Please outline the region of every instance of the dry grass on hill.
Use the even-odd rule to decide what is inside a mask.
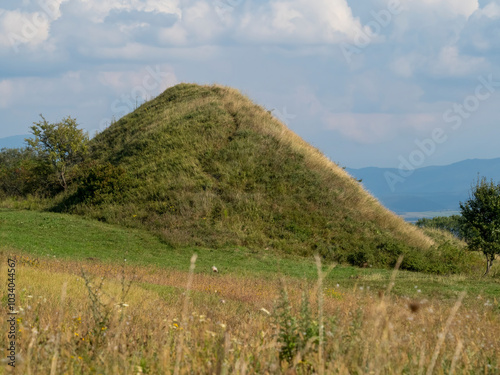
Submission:
[[[83,179],[87,184],[74,185],[68,193],[56,199],[53,209],[82,215],[103,221],[131,227],[145,228],[160,236],[165,242],[175,247],[194,247],[225,248],[235,246],[308,256],[318,253],[325,259],[346,262],[353,252],[362,252],[371,264],[388,267],[394,264],[399,254],[412,252],[423,259],[410,266],[424,271],[428,257],[417,255],[430,250],[435,243],[420,230],[387,210],[347,173],[275,118],[272,114],[234,89],[226,87],[181,84],[171,88],[113,124],[91,141],[92,162],[102,165]],[[127,181],[121,186],[117,181]],[[118,176],[120,170],[127,172]]]

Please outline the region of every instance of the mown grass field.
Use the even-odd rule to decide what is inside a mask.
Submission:
[[[1,210],[0,215],[0,242],[3,309],[6,301],[7,258],[17,257],[16,280],[18,307],[18,355],[16,371],[2,363],[1,373],[51,374],[267,374],[355,373],[406,374],[499,374],[500,334],[500,281],[497,267],[487,279],[466,275],[441,276],[367,268],[335,266],[318,289],[316,263],[312,260],[229,247],[218,251],[200,248],[173,249],[151,234],[137,229],[127,229],[73,216],[31,211]],[[294,325],[317,332],[321,320],[325,322],[322,338],[307,340],[307,330],[292,329]],[[280,308],[282,288],[287,290],[291,306],[289,310]],[[0,315],[0,330],[4,339],[7,332],[6,311]],[[310,301],[310,313],[304,313],[301,303],[303,291]],[[193,273],[189,272],[191,255],[198,254]],[[279,357],[286,347],[290,347],[292,357]],[[210,269],[215,264],[221,272],[214,274]],[[458,305],[463,290],[466,294]],[[5,348],[6,339],[0,344]]]

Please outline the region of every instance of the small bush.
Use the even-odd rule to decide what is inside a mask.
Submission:
[[[351,265],[359,267],[365,267],[370,263],[372,256],[372,254],[368,254],[367,252],[363,250],[364,251],[358,251],[348,255],[347,260]]]
[[[429,228],[445,230],[449,232],[457,238],[462,239],[464,234],[460,224],[461,215],[453,215],[453,216],[445,217],[423,218],[418,220],[416,223],[417,226],[421,228]]]
[[[309,353],[317,352],[319,339],[319,326],[317,321],[313,319],[308,296],[305,291],[302,294],[301,306],[299,314],[294,314],[286,289],[283,286],[280,291],[280,296],[275,309],[275,322],[277,329],[277,337],[279,346],[280,360],[287,361],[290,365],[299,357],[301,364],[307,364],[307,357]]]
[[[129,181],[124,168],[114,166],[108,162],[103,164],[93,163],[82,170],[82,176],[77,183],[78,187],[74,197],[76,201],[81,202],[95,204],[99,204],[106,201],[115,200],[127,189]]]

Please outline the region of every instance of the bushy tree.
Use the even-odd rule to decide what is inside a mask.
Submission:
[[[31,129],[34,138],[25,139],[30,149],[37,153],[37,155],[46,160],[50,163],[56,175],[61,186],[66,190],[68,186],[68,182],[67,173],[72,167],[84,159],[88,149],[88,142],[89,138],[87,133],[79,129],[75,119],[68,117],[64,118],[60,123],[49,124],[41,114],[41,121],[35,122]]]
[[[478,181],[472,189],[470,197],[466,202],[460,204],[462,216],[461,222],[465,240],[466,240],[471,250],[483,251],[487,262],[485,276],[489,272],[496,255],[500,254],[500,183],[496,185],[493,181],[489,182],[484,178]]]

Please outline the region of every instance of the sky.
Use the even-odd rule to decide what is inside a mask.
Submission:
[[[445,165],[468,158],[500,158],[500,0],[210,0],[20,0],[0,2],[0,138],[29,133],[29,127],[43,115],[51,123],[70,115],[92,135],[169,87],[182,82],[233,86],[270,111],[302,137],[342,166],[357,168],[372,166],[408,169],[432,165]]]

